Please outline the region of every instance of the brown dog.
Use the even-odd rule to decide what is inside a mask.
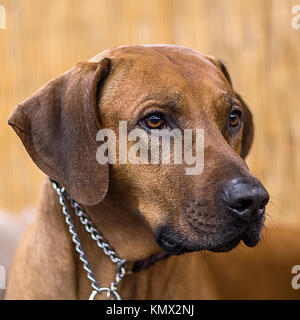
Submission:
[[[164,250],[173,256],[137,273],[128,274],[120,284],[119,293],[126,299],[299,298],[300,293],[291,287],[291,268],[300,262],[298,234],[274,232],[274,236],[256,249],[239,248],[228,254],[195,252],[201,250],[216,252],[230,251],[242,241],[251,248],[259,242],[265,219],[265,209],[269,196],[262,184],[250,173],[244,159],[252,143],[253,129],[251,114],[243,100],[233,89],[228,72],[220,61],[186,48],[163,46],[126,46],[104,51],[88,62],[78,64],[61,76],[51,81],[18,106],[10,118],[9,123],[20,137],[32,159],[43,172],[66,188],[72,198],[82,204],[90,217],[122,258],[128,261],[127,268],[131,269],[132,263]],[[91,292],[90,283],[75,250],[56,194],[48,180],[44,186],[38,216],[23,238],[16,255],[7,290],[7,299],[87,299]],[[149,135],[151,129],[204,129],[204,171],[198,175],[186,175],[184,164],[99,164],[96,159],[97,148],[96,135],[100,128],[108,128],[117,133],[120,120],[128,122],[128,130],[141,128]],[[108,286],[115,276],[115,267],[75,219],[80,237],[100,284]]]

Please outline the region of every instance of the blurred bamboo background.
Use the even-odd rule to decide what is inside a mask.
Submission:
[[[0,137],[1,144],[0,155],[0,209],[16,215],[26,208],[36,206],[43,175],[34,165],[14,132],[7,124],[7,120],[15,105],[31,94],[47,81],[68,69],[76,62],[86,60],[106,48],[123,44],[170,43],[187,46],[222,59],[230,71],[235,88],[241,93],[251,107],[254,117],[256,129],[254,143],[248,161],[250,168],[263,182],[270,192],[272,202],[267,209],[272,218],[268,219],[271,224],[294,224],[300,221],[300,42],[300,30],[296,30],[291,27],[292,7],[297,4],[295,1],[247,0],[242,1],[232,0],[73,0],[0,0],[0,4],[6,8],[6,30],[0,30]]]

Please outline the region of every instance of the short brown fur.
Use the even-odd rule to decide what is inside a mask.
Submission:
[[[41,170],[64,186],[75,200],[83,204],[89,215],[121,257],[129,261],[129,267],[136,261],[162,250],[155,240],[154,235],[161,226],[167,227],[194,248],[207,247],[209,243],[218,244],[225,241],[226,231],[231,232],[233,221],[215,200],[221,182],[233,176],[253,177],[244,160],[253,139],[253,126],[251,114],[246,104],[234,90],[227,70],[221,62],[214,58],[202,55],[190,49],[176,46],[125,46],[104,51],[88,62],[75,65],[71,70],[48,83],[31,97],[17,107],[9,121],[21,139],[33,160]],[[271,230],[269,236],[257,247],[251,249],[241,246],[229,253],[194,252],[171,257],[146,270],[126,276],[120,287],[120,295],[126,299],[250,299],[299,298],[299,293],[291,287],[291,267],[300,263],[298,232]],[[6,294],[6,299],[87,299],[92,289],[76,253],[55,192],[48,180],[43,187],[38,214],[34,222],[23,237],[16,255]],[[205,128],[205,164],[203,173],[198,176],[185,176],[183,165],[99,165],[96,161],[96,132],[101,128],[109,128],[117,131],[119,120],[127,120],[129,128],[134,128],[141,114],[155,106],[175,116],[181,128]],[[78,224],[77,227],[84,247],[101,284],[107,285],[113,280],[115,268]],[[224,124],[232,103],[238,105],[244,115],[242,129],[234,136],[229,134]],[[256,238],[260,239],[264,219],[255,226]],[[201,206],[201,211],[190,210],[191,206],[195,208]]]

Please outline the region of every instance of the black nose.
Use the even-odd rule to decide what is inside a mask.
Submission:
[[[261,217],[265,211],[265,207],[269,200],[269,194],[260,182],[256,178],[248,178],[234,179],[229,181],[224,188],[222,193],[222,197],[225,207],[233,214],[237,216],[246,221],[247,221]]]

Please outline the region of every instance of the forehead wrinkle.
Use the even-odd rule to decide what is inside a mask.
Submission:
[[[228,104],[232,107],[235,104],[237,104],[233,96],[227,92],[228,93],[225,93],[221,94],[220,99],[224,102]]]
[[[170,112],[178,114],[182,111],[183,106],[182,97],[181,95],[177,93],[173,94],[169,94],[167,95],[164,93],[151,93],[143,97],[140,102],[139,100],[139,105],[143,104],[144,105],[148,102],[150,103],[149,104],[158,105],[158,106],[167,108]]]
[[[214,119],[218,119],[220,120],[228,115],[232,107],[232,106],[237,104],[235,99],[234,98],[230,93],[226,92],[227,93],[222,93],[213,99],[211,107],[211,114],[213,118]]]
[[[229,108],[227,109],[232,108],[233,105],[237,105],[238,104],[236,100],[230,93],[226,92],[221,94],[217,97],[214,99],[214,103],[212,103],[216,106],[220,106],[219,105],[225,106],[224,105],[228,107]]]

